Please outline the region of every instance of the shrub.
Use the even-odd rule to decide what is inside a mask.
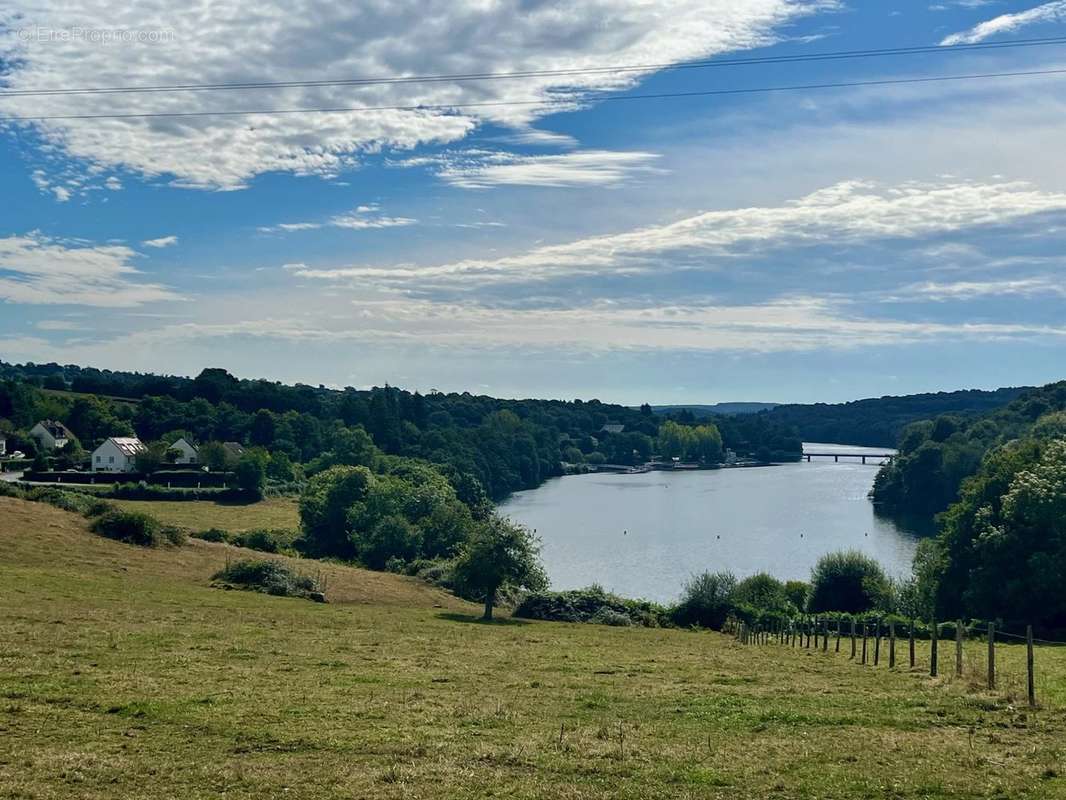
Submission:
[[[673,610],[672,615],[675,622],[683,626],[697,626],[720,630],[724,624],[731,610],[733,593],[737,585],[736,578],[729,572],[710,573],[706,572],[693,578],[685,584],[681,601]]]
[[[788,610],[791,604],[787,594],[785,584],[766,573],[758,573],[740,581],[737,585],[731,597],[734,604],[745,604],[756,610],[764,611],[783,612]]]
[[[605,606],[597,610],[587,621],[591,624],[597,624],[618,627],[628,627],[633,625],[633,622],[627,614]]]
[[[523,598],[512,614],[517,617],[531,619],[615,625],[635,625],[647,627],[661,627],[669,624],[667,611],[662,607],[646,601],[626,599],[607,592],[601,587],[595,585],[585,589],[556,592],[545,591],[530,593]]]
[[[784,589],[787,598],[797,610],[802,610],[806,608],[810,589],[809,584],[803,581],[793,580],[785,582]]]
[[[228,543],[230,538],[228,531],[213,527],[209,529],[193,533],[193,537],[205,541],[219,543]]]
[[[289,529],[255,529],[230,536],[230,542],[234,545],[263,552],[275,553],[292,552],[294,548],[294,544],[299,535],[296,531]]]
[[[181,546],[185,544],[188,538],[184,529],[176,526],[169,525],[164,526],[161,533],[164,539],[171,544],[175,546]]]
[[[25,493],[15,484],[3,481],[0,481],[0,497],[8,497],[22,499],[25,497]]]
[[[228,565],[213,576],[213,580],[227,588],[233,587],[262,592],[276,596],[303,597],[324,602],[324,587],[320,581],[310,576],[300,574],[287,565],[276,561],[266,560],[241,560]]]
[[[836,611],[859,613],[883,606],[890,595],[889,581],[880,565],[873,559],[857,551],[846,551],[826,555],[821,558],[812,571],[811,587],[806,610],[813,613]]]
[[[91,527],[92,531],[105,537],[132,544],[154,547],[160,545],[169,538],[158,520],[145,513],[114,510],[106,513],[96,519]]]

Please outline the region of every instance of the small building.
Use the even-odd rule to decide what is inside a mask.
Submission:
[[[226,450],[228,456],[234,460],[238,460],[245,454],[245,447],[238,442],[228,441],[223,443],[223,446]]]
[[[625,429],[625,424],[609,423],[602,426],[601,432],[612,434],[621,434]]]
[[[174,459],[173,463],[180,465],[199,465],[199,452],[197,447],[185,438],[181,437],[168,447],[168,454],[173,451],[178,454]]]
[[[3,435],[0,435],[0,456],[4,456],[7,452],[6,439]]]
[[[53,451],[63,448],[66,444],[74,439],[73,434],[60,422],[52,420],[42,420],[30,429],[28,436],[36,441],[39,449],[47,451]]]
[[[724,456],[724,463],[728,465],[736,464],[738,460],[737,454],[734,450],[730,449],[726,449]]]
[[[136,471],[136,455],[147,450],[146,446],[136,437],[111,437],[104,441],[92,454],[91,461],[93,472],[118,472],[127,473]]]

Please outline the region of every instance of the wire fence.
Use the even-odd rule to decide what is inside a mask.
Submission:
[[[846,620],[816,617],[803,618],[765,623],[750,623],[737,619],[729,619],[725,630],[743,645],[764,646],[772,645],[844,657],[860,666],[926,672],[932,677],[962,682],[969,690],[993,692],[1012,702],[1026,702],[1030,707],[1066,705],[1066,651],[1059,650],[1066,642],[1034,637],[1032,626],[1026,626],[1024,633],[992,623],[980,627],[964,625],[961,620],[950,623],[929,622],[927,640],[925,626],[916,622]],[[952,635],[945,639],[940,633],[949,629]],[[1037,668],[1038,655],[1041,669]]]

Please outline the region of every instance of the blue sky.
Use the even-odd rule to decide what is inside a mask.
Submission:
[[[1066,36],[1066,2],[959,0],[928,4],[811,0],[570,0],[446,0],[328,4],[311,0],[182,6],[151,0],[123,10],[95,0],[40,4],[16,0],[0,12],[0,358],[185,374],[220,365],[241,376],[344,386],[395,385],[511,396],[592,397],[622,402],[837,401],[884,394],[1042,383],[1062,378],[1066,352],[1066,157],[1066,75],[625,102],[603,101],[606,96],[1066,69],[1066,45],[811,62],[472,81],[91,95],[11,95],[13,91],[582,69],[872,49],[934,46]],[[434,110],[30,121],[41,116],[416,105]]]

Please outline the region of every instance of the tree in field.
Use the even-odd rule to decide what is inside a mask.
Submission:
[[[530,530],[494,514],[488,521],[477,526],[455,564],[455,577],[459,583],[473,592],[484,597],[485,607],[483,619],[492,621],[494,608],[500,590],[506,588],[537,591],[547,588],[548,580],[539,560],[540,544]]]
[[[812,571],[811,584],[806,610],[813,613],[834,611],[850,613],[861,613],[883,606],[891,594],[890,582],[879,564],[873,559],[857,551],[846,551],[826,555],[820,559]]]
[[[711,573],[706,572],[694,577],[685,584],[681,600],[672,612],[674,620],[680,626],[697,626],[717,630],[721,629],[733,608],[733,595],[737,587],[737,581],[734,575],[728,572]]]
[[[766,573],[758,573],[740,581],[737,585],[732,595],[732,601],[737,604],[743,604],[759,611],[784,612],[792,610],[785,584]]]
[[[264,451],[256,449],[250,450],[243,454],[238,462],[235,470],[238,487],[250,496],[258,499],[262,498],[266,480],[268,457]]]
[[[219,441],[205,442],[199,449],[199,458],[202,464],[208,467],[212,472],[223,472],[233,468],[235,466],[231,454]]]

